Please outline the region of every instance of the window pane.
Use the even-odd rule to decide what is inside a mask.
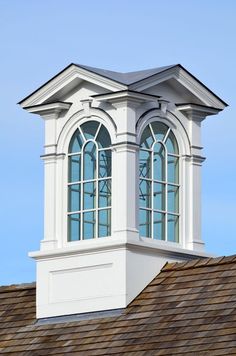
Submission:
[[[111,150],[107,150],[103,151],[99,151],[99,178],[110,177],[111,175]]]
[[[81,177],[81,157],[80,155],[76,155],[74,156],[70,156],[69,159],[69,178],[68,176],[69,182],[75,182],[80,181]]]
[[[94,209],[96,204],[96,187],[95,182],[91,182],[87,183],[84,183],[83,186],[83,209],[86,210],[90,209]]]
[[[154,172],[154,179],[156,180],[165,181],[165,151],[163,145],[159,143],[156,143],[154,146],[153,166]]]
[[[92,142],[88,142],[85,147],[84,152],[84,180],[95,179],[96,175],[96,145]]]
[[[70,142],[69,149],[69,153],[73,153],[80,152],[82,147],[83,141],[83,139],[79,130],[77,129],[73,136],[72,137],[71,141]]]
[[[163,141],[164,138],[168,130],[168,128],[165,124],[158,122],[155,122],[151,123],[151,124],[155,137],[156,141]]]
[[[71,241],[75,241],[80,239],[80,214],[72,214],[68,216],[68,240]]]
[[[110,236],[111,234],[111,209],[106,209],[108,210],[100,210],[98,213],[99,224],[98,227],[98,237],[103,237]]]
[[[178,152],[178,147],[176,139],[172,131],[171,130],[166,141],[166,144],[168,153],[171,153],[178,154],[179,150]]]
[[[100,128],[99,133],[98,133],[96,141],[97,141],[99,149],[100,148],[107,148],[111,146],[111,141],[110,136],[106,128],[102,125]]]
[[[149,208],[151,208],[151,182],[149,181],[144,180],[140,180],[139,187],[139,197],[140,207]]]
[[[99,207],[106,207],[111,206],[111,180],[109,179],[110,180],[105,180],[99,181]]]
[[[146,151],[142,150],[140,150],[139,163],[139,172],[141,179],[142,177],[147,178],[151,178],[151,152]]]
[[[156,239],[161,240],[165,240],[165,214],[161,213],[154,212],[154,216],[153,229],[154,229],[153,234],[153,238]]]
[[[151,237],[151,212],[147,210],[141,209],[140,210],[140,218],[139,216],[140,224],[139,222],[140,230],[140,236],[145,237]]]
[[[175,215],[168,214],[168,241],[175,242],[179,242],[179,238],[178,233],[179,229],[178,224],[179,226],[178,221],[179,220],[178,216],[173,216]]]
[[[179,195],[178,192],[179,191],[178,187],[170,185],[168,185],[168,211],[171,212],[178,213],[179,208],[178,205],[178,200],[179,202],[178,195]]]
[[[78,211],[80,210],[80,184],[74,184],[76,185],[71,185],[67,188],[69,188],[68,205],[68,208],[69,212]]]
[[[89,212],[83,213],[83,238],[84,240],[89,239],[91,239],[95,237],[95,212],[93,211],[91,212]]]
[[[179,159],[176,157],[175,157],[168,155],[168,182],[172,183],[176,183],[176,185],[179,181],[178,172],[179,174]]]
[[[153,143],[154,143],[154,140],[149,126],[147,126],[144,130],[142,134],[140,143],[141,147],[150,148],[151,148]]]
[[[153,186],[153,193],[154,207],[152,207],[156,210],[165,210],[165,184],[158,183],[154,183]]]
[[[95,136],[99,125],[99,123],[95,121],[90,121],[81,125],[81,128],[86,139],[86,140],[93,139],[94,139]]]

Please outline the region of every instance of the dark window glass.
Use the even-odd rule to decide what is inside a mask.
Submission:
[[[95,136],[99,126],[99,123],[95,121],[90,121],[81,125],[81,128],[84,135],[86,139],[86,140],[93,139],[94,139]]]
[[[83,143],[83,139],[81,134],[79,130],[77,129],[74,134],[70,142],[69,151],[69,153],[76,153],[81,151]]]
[[[73,241],[80,240],[80,214],[72,214],[68,216],[68,231],[69,241]]]
[[[83,175],[84,175],[83,180],[88,180],[95,179],[96,177],[96,167],[97,151],[95,143],[89,141],[86,145],[84,149],[84,162],[83,166],[84,170]]]
[[[111,182],[112,168],[111,141],[110,136],[107,130],[103,125],[96,121],[88,121],[80,126],[75,132],[71,139],[68,156],[68,241],[72,241],[110,236],[111,232]]]
[[[149,237],[160,240],[174,242],[179,242],[179,193],[180,189],[179,182],[179,153],[177,141],[172,131],[166,124],[156,121],[148,125],[144,130],[141,138],[140,145],[141,145],[139,159],[139,174],[140,180],[139,184],[140,228],[140,235],[144,237]]]
[[[111,232],[110,228],[111,226],[111,209],[108,209],[104,210],[99,210],[98,215],[98,237],[101,237],[110,236]]]
[[[69,156],[69,182],[77,182],[81,180],[81,155],[72,155],[74,156]]]

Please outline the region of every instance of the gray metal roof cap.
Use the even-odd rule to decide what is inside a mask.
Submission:
[[[102,76],[118,82],[126,85],[130,85],[134,83],[159,73],[165,70],[176,66],[174,65],[165,66],[144,70],[124,73],[112,71],[94,67],[86,66],[87,65],[75,64],[82,68],[100,75]]]

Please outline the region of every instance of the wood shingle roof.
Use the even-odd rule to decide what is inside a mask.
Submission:
[[[0,287],[0,355],[22,355],[26,356],[53,355],[140,355],[236,355],[236,256],[229,257],[199,259],[182,263],[166,264],[160,273],[127,308],[112,316],[99,316],[72,321],[60,322],[54,320],[42,323],[38,322],[35,318],[35,284],[18,285],[6,287]]]

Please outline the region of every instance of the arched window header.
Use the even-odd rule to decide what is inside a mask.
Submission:
[[[111,141],[110,136],[105,126],[100,123],[96,121],[89,121],[87,122],[82,124],[75,132],[70,142],[69,149],[69,153],[76,153],[74,152],[80,153],[84,144],[89,140],[94,140],[98,144],[98,148],[107,148],[111,145]]]
[[[170,153],[175,154],[179,154],[179,151],[177,142],[175,137],[171,129],[165,124],[160,122],[154,121],[145,128],[142,134],[140,144],[142,148],[144,148],[151,149],[156,142],[162,142],[165,146],[169,154]]]
[[[82,240],[103,237],[111,235],[111,141],[110,136],[104,125],[96,121],[89,121],[80,125],[72,137],[69,146],[68,158],[69,162],[68,171],[68,241]]]
[[[139,174],[140,180],[139,184],[140,214],[140,236],[166,241],[179,242],[179,151],[176,139],[171,129],[163,123],[156,121],[148,125],[144,130],[142,134],[140,143]]]

